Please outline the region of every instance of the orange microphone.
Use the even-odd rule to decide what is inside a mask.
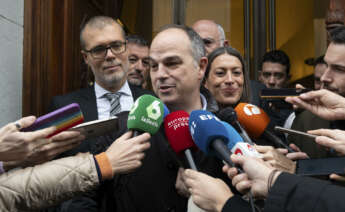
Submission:
[[[263,109],[260,108],[255,105],[247,103],[239,103],[235,109],[236,112],[238,117],[238,120],[252,138],[256,139],[261,137],[274,143],[282,146],[287,149],[288,149],[289,152],[295,152],[287,145],[278,137],[273,133],[268,130],[267,127],[270,123],[270,119]]]

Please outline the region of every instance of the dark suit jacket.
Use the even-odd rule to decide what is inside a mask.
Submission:
[[[321,212],[332,212],[345,211],[345,201],[344,203],[345,188],[331,184],[330,181],[326,181],[305,177],[301,177],[283,172],[277,179],[270,191],[264,209],[265,212],[287,211],[302,212],[308,211]]]
[[[95,93],[94,86],[92,86],[61,96],[57,96],[53,98],[50,106],[48,111],[52,111],[72,103],[78,103],[80,107],[84,117],[84,122],[92,121],[98,119],[97,105]],[[91,144],[95,142],[95,139],[88,139],[84,141],[79,146],[73,149],[62,154],[60,157],[70,156],[80,152],[87,152],[91,151],[92,146]],[[135,86],[129,84],[133,97],[134,101],[143,94],[147,94],[154,95],[152,91],[142,89],[142,88]]]

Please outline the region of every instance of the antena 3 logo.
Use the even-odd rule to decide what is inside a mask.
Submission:
[[[260,109],[256,106],[251,104],[246,104],[243,109],[244,113],[249,116],[253,115],[257,115],[262,113],[261,112]]]

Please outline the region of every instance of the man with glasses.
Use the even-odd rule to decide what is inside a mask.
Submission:
[[[217,48],[220,47],[228,45],[228,40],[225,39],[225,34],[223,28],[218,24],[211,20],[197,20],[192,26],[192,27],[199,35],[202,39],[204,43],[207,55]]]
[[[138,35],[131,35],[127,36],[127,46],[129,54],[128,57],[129,63],[128,82],[133,85],[141,87],[146,88],[149,86],[147,81],[149,70],[149,63],[148,59],[149,55],[149,48],[148,43],[145,39]]]
[[[84,60],[94,75],[95,80],[94,85],[71,93],[63,96],[54,97],[51,106],[51,111],[74,102],[79,103],[84,116],[85,122],[100,119],[106,119],[123,111],[129,111],[136,98],[147,92],[135,86],[128,84],[127,80],[127,76],[129,68],[127,42],[125,38],[125,34],[122,28],[116,21],[109,17],[101,16],[96,16],[87,21],[81,30],[80,35],[81,52]],[[66,155],[74,154],[78,152],[85,152],[90,151],[92,141],[86,140],[78,147],[71,152],[66,153]]]

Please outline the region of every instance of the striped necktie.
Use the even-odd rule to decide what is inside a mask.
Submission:
[[[110,103],[110,116],[114,116],[121,111],[120,99],[121,93],[119,92],[115,93],[106,93],[105,96],[109,101]]]

